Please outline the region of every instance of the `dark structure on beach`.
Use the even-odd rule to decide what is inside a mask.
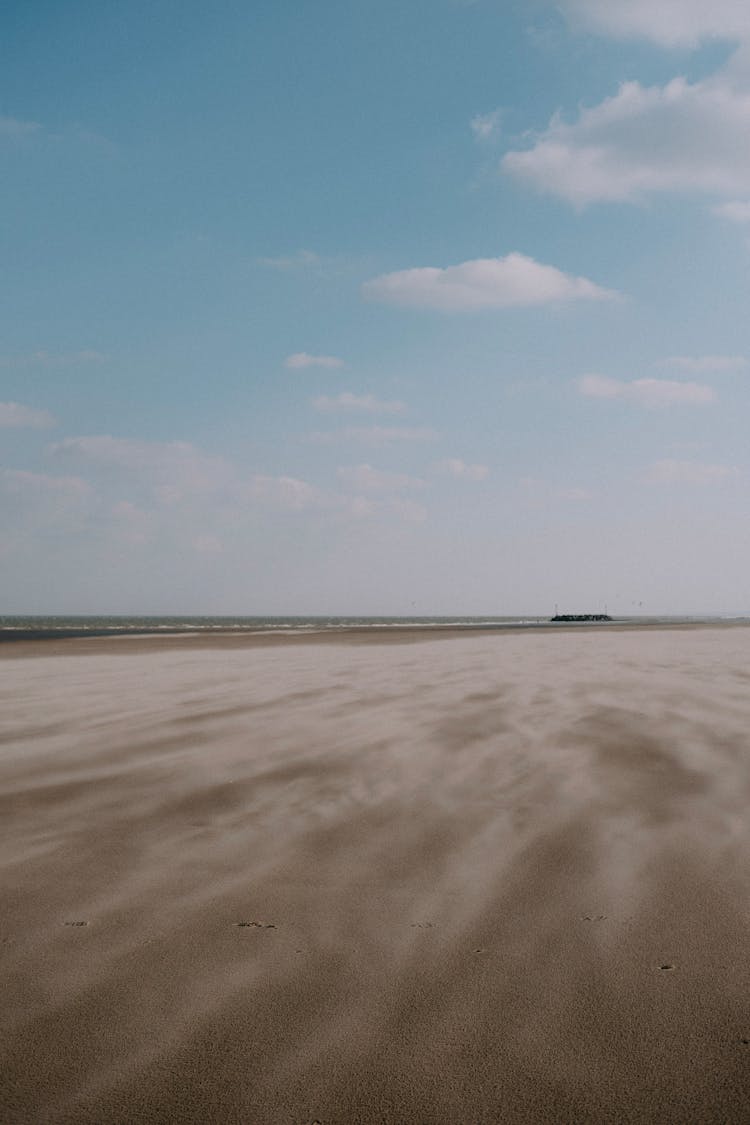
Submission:
[[[612,617],[605,613],[601,614],[556,614],[549,620],[552,622],[604,622],[613,621]]]

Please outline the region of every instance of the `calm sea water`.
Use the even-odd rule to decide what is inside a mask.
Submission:
[[[0,641],[69,636],[214,632],[306,632],[343,630],[349,628],[393,629],[409,627],[434,628],[450,626],[469,630],[479,628],[526,629],[549,625],[549,616],[415,616],[411,617],[375,616],[235,616],[25,616],[0,616]],[[665,624],[699,622],[703,623],[748,620],[748,618],[690,617],[661,616],[657,617],[623,617],[613,619],[620,623]],[[601,626],[585,625],[587,629]]]

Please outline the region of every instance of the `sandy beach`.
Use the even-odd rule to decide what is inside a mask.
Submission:
[[[60,1123],[235,1122],[250,1125],[622,1122],[738,1123],[750,1121],[750,628],[578,629],[534,633],[308,639],[149,638],[8,644],[0,652],[0,1117],[4,1125]]]

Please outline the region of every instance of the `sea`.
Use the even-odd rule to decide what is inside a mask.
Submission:
[[[460,616],[198,616],[184,615],[162,616],[80,616],[0,615],[0,642],[71,637],[164,634],[236,633],[328,633],[353,629],[394,630],[406,628],[427,630],[439,628],[497,630],[571,627],[570,623],[551,623],[550,616]],[[612,617],[612,623],[638,625],[703,624],[737,622],[750,622],[749,616],[638,616]],[[574,627],[600,628],[608,623],[581,622]]]

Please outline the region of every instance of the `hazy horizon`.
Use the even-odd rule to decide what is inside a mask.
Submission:
[[[241,626],[245,623],[260,624],[278,622],[330,622],[353,623],[361,622],[448,623],[500,623],[547,622],[555,615],[583,616],[593,614],[604,614],[616,621],[669,621],[698,620],[713,621],[750,619],[750,611],[712,613],[676,613],[670,614],[614,613],[607,607],[592,608],[567,606],[517,613],[488,611],[484,613],[462,613],[458,611],[439,614],[421,613],[312,613],[308,614],[214,613],[168,611],[162,612],[102,613],[70,612],[0,613],[0,626],[9,621],[51,621],[74,622],[78,621],[135,623],[146,622],[179,623],[196,621],[236,623]]]

